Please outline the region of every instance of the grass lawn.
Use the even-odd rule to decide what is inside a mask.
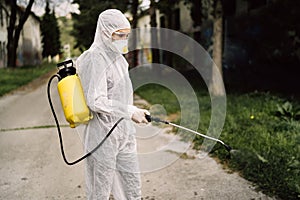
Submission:
[[[56,65],[54,64],[50,64],[46,63],[48,64],[43,64],[40,66],[27,66],[15,68],[0,68],[0,96],[2,96],[7,93],[19,87],[24,85],[41,76],[42,75],[54,70]]]
[[[284,104],[286,100],[270,94],[257,92],[246,94],[227,94],[227,105],[226,118],[223,130],[221,134],[220,139],[231,145],[235,150],[229,159],[227,152],[218,144],[215,145],[211,155],[219,158],[221,162],[233,170],[238,171],[245,178],[257,184],[259,188],[269,195],[275,195],[285,199],[300,199],[300,124],[297,106],[299,106],[298,101],[293,101],[287,104]],[[137,90],[136,93],[153,104],[160,104],[165,108],[168,114],[179,113],[180,109],[175,96],[167,89],[158,85],[145,85]],[[197,96],[201,102],[200,106],[201,117],[198,131],[204,134],[208,127],[210,119],[210,98],[207,92],[203,91],[197,91]],[[194,140],[195,148],[200,149],[203,139],[197,136]]]

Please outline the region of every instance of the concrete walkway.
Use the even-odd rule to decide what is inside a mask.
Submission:
[[[45,81],[38,87],[28,88],[0,98],[0,199],[6,200],[25,199],[35,200],[48,199],[58,200],[77,199],[85,199],[84,170],[84,164],[80,163],[74,166],[68,166],[63,162],[60,152],[56,128],[47,128],[46,125],[54,125],[54,121],[48,104]],[[142,156],[141,163],[142,168],[149,172],[142,173],[142,186],[143,199],[168,200],[202,200],[268,200],[272,198],[256,191],[252,184],[246,181],[235,173],[228,173],[214,159],[207,157],[199,159],[194,151],[189,149],[186,157],[181,159],[178,155],[186,151],[177,137],[171,134],[164,134],[165,130],[148,125],[148,126],[137,126],[138,150],[141,155],[151,154],[155,151],[160,151],[163,157],[157,156],[149,159]],[[67,157],[72,161],[82,155],[82,143],[77,130],[64,127],[62,129]],[[53,92],[53,100],[61,123],[66,124],[60,106],[54,83]],[[177,145],[162,148],[173,141]],[[19,131],[15,128],[27,128]],[[149,137],[144,137],[154,133],[158,133]]]

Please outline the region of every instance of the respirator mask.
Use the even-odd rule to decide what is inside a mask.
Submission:
[[[114,40],[112,43],[113,45],[119,53],[124,54],[128,53],[128,39],[124,39],[126,40]]]
[[[128,53],[128,41],[129,33],[119,32],[121,31],[117,31],[113,33],[112,38],[112,43],[116,51],[122,54],[124,54]]]

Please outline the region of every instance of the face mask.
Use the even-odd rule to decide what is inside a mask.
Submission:
[[[128,40],[114,40],[112,43],[115,47],[119,53],[125,54],[128,53]]]

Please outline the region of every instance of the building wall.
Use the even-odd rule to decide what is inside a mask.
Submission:
[[[151,37],[150,26],[151,28],[150,21],[150,15],[146,15],[140,18],[139,19],[137,25],[137,48],[141,50],[138,51],[138,65],[143,65],[148,64],[152,62],[152,54],[151,49],[149,49],[151,46]],[[160,14],[159,10],[156,10],[156,15],[157,27],[159,30],[160,24]],[[158,33],[158,40],[160,40],[160,36]]]
[[[29,65],[33,65],[40,64],[42,60],[42,49],[41,38],[40,23],[38,19],[32,13],[25,23],[19,39],[19,44],[17,50],[17,61],[16,59],[17,66]],[[9,19],[6,13],[3,9],[0,9],[0,68],[5,68],[7,61],[7,28],[9,21]],[[6,10],[10,11],[8,7],[6,7]],[[17,19],[18,22],[18,16]]]
[[[0,68],[3,68],[6,64],[7,56],[6,58],[7,52],[6,46],[7,44],[7,23],[8,25],[7,15],[4,9],[0,9]]]
[[[150,24],[150,16],[148,15],[142,16],[144,17],[139,18],[137,25],[137,30],[138,36],[137,40],[138,48],[149,48],[151,44]]]
[[[20,66],[25,65],[36,65],[41,63],[42,57],[42,49],[41,36],[40,23],[35,17],[31,16],[29,16],[29,17],[24,25],[22,32],[22,34],[20,38],[18,50],[18,55],[21,55],[22,60],[18,60]]]

